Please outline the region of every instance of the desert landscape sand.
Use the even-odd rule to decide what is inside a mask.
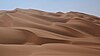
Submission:
[[[1,10],[0,13],[0,56],[100,56],[100,18],[95,16],[83,13],[77,12],[66,12],[68,13],[58,12],[54,13],[52,12],[48,12],[32,9],[23,9],[17,8],[14,10],[9,11],[3,10]]]

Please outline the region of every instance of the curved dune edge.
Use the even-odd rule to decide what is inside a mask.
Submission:
[[[70,12],[66,13],[60,12],[55,13],[47,12],[31,9],[21,9],[17,8],[17,9],[10,11],[0,11],[0,56],[100,56],[100,18],[95,16],[82,13],[76,12]]]

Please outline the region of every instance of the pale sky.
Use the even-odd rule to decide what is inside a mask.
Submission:
[[[90,14],[95,15],[100,17],[100,7],[99,9],[100,4],[100,0],[0,0],[0,10],[11,10],[17,8],[26,8],[30,9],[28,8],[34,9],[46,11],[51,12],[55,12],[60,11],[64,12],[73,11],[82,12]]]

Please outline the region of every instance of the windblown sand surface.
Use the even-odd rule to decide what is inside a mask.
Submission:
[[[100,56],[100,18],[98,17],[86,14],[77,12],[72,12],[64,13],[60,12],[54,13],[41,11],[37,10],[29,9],[21,9],[17,8],[17,9],[10,11],[0,11],[0,56]]]

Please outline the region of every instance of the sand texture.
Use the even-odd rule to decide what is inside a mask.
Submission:
[[[38,10],[30,9],[22,9],[18,8],[16,9],[11,11],[1,10],[0,13],[0,56],[100,56],[100,18],[92,15],[84,14],[86,13],[74,12],[66,12],[68,13],[58,12],[55,13],[51,12],[47,12]]]

